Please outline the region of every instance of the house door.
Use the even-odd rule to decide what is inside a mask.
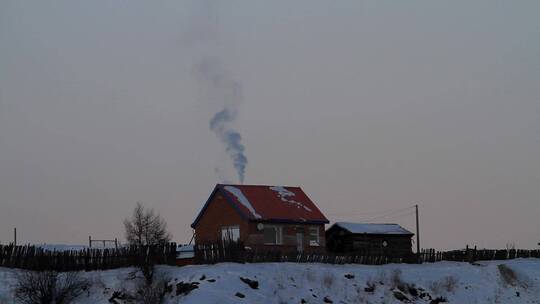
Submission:
[[[303,252],[304,246],[303,247],[304,234],[302,232],[298,232],[296,233],[297,245],[297,251],[299,252]]]

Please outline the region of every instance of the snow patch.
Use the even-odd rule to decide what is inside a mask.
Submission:
[[[313,211],[308,207],[303,204],[303,203],[290,199],[290,197],[294,197],[295,193],[292,192],[281,186],[272,186],[274,187],[269,187],[270,190],[277,192],[278,197],[284,202],[287,202],[293,204],[297,206],[297,208],[302,208],[309,212]]]
[[[241,204],[245,206],[253,215],[254,217],[258,218],[262,218],[255,210],[248,199],[245,196],[241,190],[233,186],[226,186],[223,188],[235,196]]]

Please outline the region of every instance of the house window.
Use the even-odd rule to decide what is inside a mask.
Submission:
[[[264,228],[264,243],[267,244],[282,244],[282,227],[280,226],[273,226],[265,225]]]
[[[312,246],[320,246],[319,227],[315,226],[313,227],[309,227],[309,245]]]
[[[239,226],[225,226],[221,227],[221,237],[223,241],[239,241],[240,239],[240,230]]]

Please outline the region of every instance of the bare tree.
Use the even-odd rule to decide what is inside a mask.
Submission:
[[[169,242],[171,238],[171,234],[167,230],[167,226],[163,218],[152,209],[147,209],[139,202],[138,202],[133,212],[132,217],[124,220],[125,230],[125,236],[129,244],[138,246],[163,244]]]
[[[151,285],[153,281],[154,271],[154,260],[155,250],[154,246],[164,244],[170,242],[171,235],[167,230],[166,222],[152,209],[146,209],[141,203],[137,203],[131,218],[124,220],[126,238],[129,244],[138,247],[137,267],[142,273],[146,281],[146,285]]]

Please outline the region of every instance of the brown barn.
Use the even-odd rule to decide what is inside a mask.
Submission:
[[[266,186],[258,185],[231,185],[217,184],[213,191],[202,209],[191,226],[195,231],[195,243],[199,244],[224,240],[239,240],[253,250],[275,250],[283,252],[325,252],[325,224],[330,223],[317,207],[299,187]]]
[[[341,222],[337,222],[330,227],[326,232],[327,250],[336,253],[367,253],[376,255],[381,254],[399,256],[404,256],[412,253],[412,244],[411,239],[414,234],[397,224],[370,224]]]

